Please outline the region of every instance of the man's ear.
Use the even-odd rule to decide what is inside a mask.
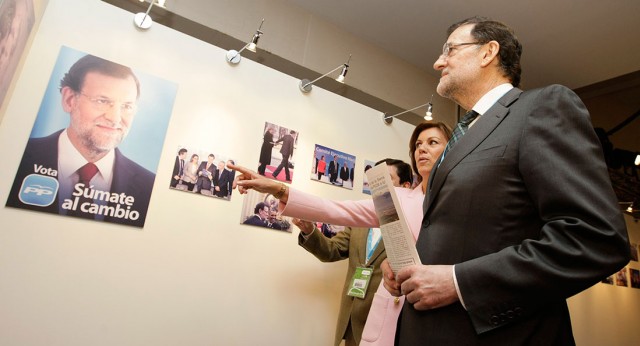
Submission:
[[[411,188],[411,184],[410,182],[406,182],[402,184],[403,189],[404,188],[409,188],[409,189]]]
[[[66,86],[61,89],[61,91],[62,101],[61,99],[63,109],[65,112],[70,113],[77,103],[76,94],[70,87]]]
[[[481,64],[482,67],[486,67],[494,61],[497,63],[498,56],[500,48],[500,44],[496,41],[491,41],[487,43],[486,43],[484,48],[483,49],[483,56]]]

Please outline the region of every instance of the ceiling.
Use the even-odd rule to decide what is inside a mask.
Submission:
[[[528,89],[556,83],[575,89],[640,70],[640,0],[520,0],[487,0],[483,1],[457,0],[285,0],[291,4],[296,5],[358,37],[362,38],[427,71],[438,77],[432,66],[446,40],[446,30],[452,23],[476,15],[486,16],[503,22],[513,29],[524,47],[522,61],[522,87]]]

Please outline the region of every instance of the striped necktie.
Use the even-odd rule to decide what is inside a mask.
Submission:
[[[455,144],[467,131],[471,122],[479,115],[475,110],[471,110],[465,114],[460,120],[456,126],[448,143],[444,150],[440,161],[438,164],[439,166],[442,162],[446,154],[452,149]]]

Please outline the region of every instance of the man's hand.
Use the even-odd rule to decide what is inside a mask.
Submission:
[[[396,276],[397,281],[401,287],[401,291],[406,297],[406,301],[411,304],[418,310],[425,310],[437,308],[449,305],[459,300],[455,287],[453,276],[453,269],[451,265],[413,265],[399,270]],[[385,279],[385,288],[386,286],[386,277]]]
[[[308,221],[299,219],[297,218],[292,218],[292,223],[298,227],[303,234],[308,235],[313,232],[315,228],[314,224]]]

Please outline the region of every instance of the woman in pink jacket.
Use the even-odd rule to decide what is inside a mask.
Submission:
[[[282,214],[302,219],[356,227],[380,227],[372,199],[353,201],[333,201],[314,196],[288,187],[280,182],[265,178],[243,167],[229,165],[240,173],[237,184],[241,193],[245,193],[249,188],[279,197]],[[409,143],[412,168],[419,174],[420,183],[415,189],[395,188],[401,207],[416,240],[418,236],[423,215],[422,208],[430,172],[444,149],[451,134],[450,130],[444,123],[421,123],[414,129]],[[403,304],[404,297],[394,297],[385,289],[381,282],[375,295],[362,335],[361,346],[377,345],[384,346],[394,344],[397,320]]]

